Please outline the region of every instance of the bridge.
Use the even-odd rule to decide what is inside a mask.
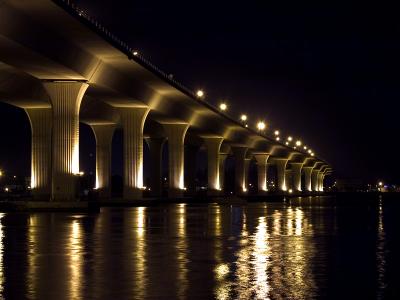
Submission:
[[[143,146],[147,142],[151,155],[151,185],[152,195],[158,198],[161,194],[161,155],[163,147],[168,143],[168,197],[182,197],[186,191],[185,181],[192,186],[194,166],[184,164],[200,146],[205,148],[207,153],[207,194],[218,195],[224,191],[223,177],[226,157],[233,156],[235,164],[235,186],[237,194],[246,194],[248,187],[248,172],[250,161],[256,160],[259,195],[267,194],[267,168],[276,168],[276,184],[281,193],[292,191],[323,192],[323,179],[333,171],[328,163],[300,147],[253,128],[237,118],[231,117],[219,108],[209,104],[205,95],[186,87],[156,67],[137,51],[122,41],[93,18],[69,1],[37,0],[33,1],[1,0],[0,5],[0,100],[25,110],[31,125],[32,138],[31,169],[31,187],[34,198],[55,201],[76,201],[76,182],[79,175],[79,122],[91,125],[96,139],[96,188],[101,197],[110,197],[112,137],[116,128],[121,128],[123,132],[123,198],[127,200],[141,199],[143,191]]]

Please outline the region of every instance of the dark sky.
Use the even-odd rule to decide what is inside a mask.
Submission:
[[[373,181],[380,179],[387,181],[400,182],[397,169],[400,165],[397,156],[397,143],[399,128],[398,114],[400,51],[400,24],[397,8],[388,6],[382,2],[344,3],[321,1],[315,3],[300,1],[186,1],[182,2],[164,1],[97,1],[81,0],[76,2],[123,39],[166,72],[174,74],[175,79],[194,89],[201,87],[207,92],[207,101],[218,103],[219,99],[228,99],[233,117],[245,111],[255,123],[258,118],[265,118],[273,130],[278,127],[284,134],[299,137],[313,148],[317,155],[329,161],[336,171],[337,177],[354,177]]]

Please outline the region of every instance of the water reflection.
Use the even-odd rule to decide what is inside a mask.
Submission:
[[[372,285],[362,285],[361,293],[377,295],[381,299],[390,279],[387,270],[389,265],[387,231],[391,223],[386,219],[383,201],[379,203],[374,214],[375,230],[370,230],[371,223],[354,222],[353,212],[328,206],[313,205],[312,198],[299,201],[289,201],[285,204],[268,204],[228,205],[214,204],[194,205],[176,204],[157,207],[115,208],[102,209],[100,214],[86,215],[64,214],[0,214],[0,298],[13,299],[207,299],[308,299],[326,296],[327,290],[334,294],[337,287],[335,282],[346,277],[346,269],[339,274],[335,268],[337,263],[350,248],[358,253],[372,252],[373,261],[361,260],[363,265],[352,265],[354,259],[348,258],[341,268],[349,267],[355,269],[368,265],[377,270],[375,274],[365,272],[365,276],[375,276],[376,291]],[[361,240],[345,239],[340,235],[344,229],[358,228],[357,235],[366,235],[372,233],[372,238]],[[346,250],[336,257],[336,251],[341,248]]]

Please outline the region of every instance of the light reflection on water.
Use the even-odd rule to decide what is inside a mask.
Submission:
[[[357,210],[359,219],[351,218],[352,210],[329,205],[323,206],[308,198],[281,204],[218,205],[174,204],[156,207],[114,208],[103,209],[100,214],[35,213],[29,214],[0,213],[0,298],[11,299],[144,299],[148,298],[177,299],[289,299],[309,299],[334,295],[341,290],[332,282],[346,277],[343,268],[349,268],[350,275],[359,268],[370,272],[359,274],[370,286],[362,284],[369,296],[372,292],[376,298],[382,298],[390,280],[388,272],[388,245],[386,229],[391,223],[385,219],[385,207],[381,200],[372,212],[370,208]],[[355,259],[354,266],[351,258],[343,258],[346,263],[340,264],[341,256],[336,256],[336,252],[347,247],[353,251],[372,251],[372,260]],[[357,229],[357,237],[366,235],[365,239],[352,240],[348,234]]]

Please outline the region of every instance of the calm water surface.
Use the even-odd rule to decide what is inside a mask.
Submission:
[[[103,208],[99,214],[47,213],[0,213],[0,298],[9,299],[307,299],[321,298],[342,299],[400,299],[399,287],[400,223],[400,201],[386,201],[378,198],[372,202],[335,201],[329,198],[304,198],[278,203],[257,203],[245,205],[191,204],[175,204],[153,207],[121,208]]]

